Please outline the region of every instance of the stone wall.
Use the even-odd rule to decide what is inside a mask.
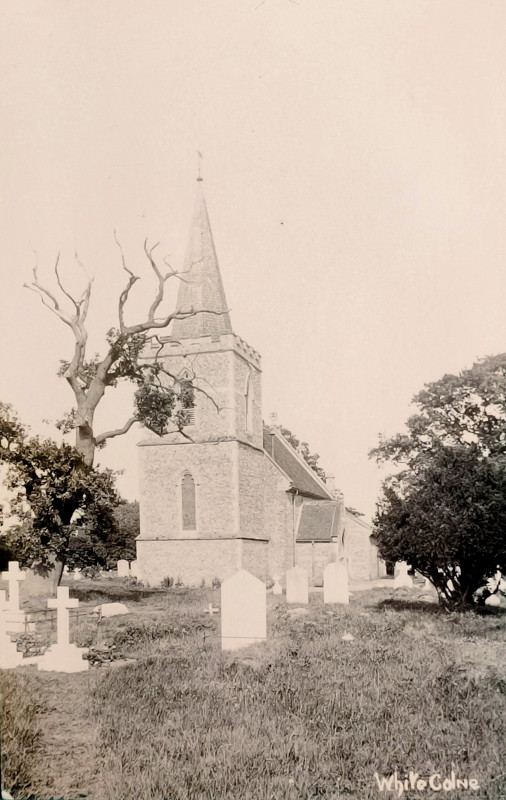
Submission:
[[[352,515],[346,512],[346,523],[345,521],[348,556],[348,563],[349,575],[351,580],[373,580],[380,577],[380,563],[377,553],[377,547],[371,543],[370,538],[372,531],[371,525]]]
[[[159,585],[164,578],[173,578],[175,582],[179,579],[186,586],[200,586],[203,579],[208,586],[212,584],[213,579],[218,578],[222,581],[235,573],[241,566],[241,543],[238,539],[204,540],[153,541],[137,539],[137,568],[139,580],[149,585]]]
[[[268,543],[263,541],[257,541],[244,539],[240,540],[241,550],[241,568],[245,569],[263,581],[266,581],[268,577]]]
[[[227,441],[222,443],[167,445],[144,445],[139,447],[140,470],[140,511],[141,539],[174,538],[188,538],[188,532],[182,530],[181,496],[181,481],[185,471],[190,472],[195,482],[196,508],[196,537],[238,535],[238,527],[236,462],[237,442]]]
[[[265,534],[269,541],[269,549],[268,572],[269,576],[279,575],[283,580],[287,569],[293,566],[293,516],[292,495],[287,494],[289,484],[278,469],[265,454],[263,460],[263,482],[264,490],[263,499],[265,522]]]
[[[265,538],[264,523],[263,490],[263,468],[264,456],[262,452],[240,443],[238,457],[239,507],[240,530],[241,536],[250,536],[256,538]]]
[[[328,542],[297,542],[297,565],[303,567],[307,570],[310,585],[315,586],[323,586],[323,572],[325,567],[332,559],[335,553],[336,544]]]

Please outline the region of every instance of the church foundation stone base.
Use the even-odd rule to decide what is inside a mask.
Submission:
[[[267,542],[263,540],[225,539],[217,539],[137,540],[137,571],[139,580],[150,586],[160,585],[164,579],[171,579],[175,584],[180,583],[187,586],[212,586],[213,582],[221,582],[243,568],[265,581],[267,577]]]

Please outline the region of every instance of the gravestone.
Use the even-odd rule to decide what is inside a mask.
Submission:
[[[130,569],[129,562],[125,559],[121,559],[117,561],[117,567],[118,577],[122,578],[130,576]]]
[[[221,586],[221,634],[222,650],[233,650],[266,640],[266,588],[264,583],[246,570],[242,569],[234,575],[223,582]]]
[[[295,603],[308,604],[308,574],[305,568],[298,566],[294,566],[286,572],[286,599],[287,603]]]
[[[413,588],[413,581],[411,577],[408,573],[409,567],[406,561],[398,562],[396,569],[396,574],[394,578],[394,590],[400,588]]]
[[[70,673],[85,671],[89,669],[89,662],[81,657],[89,650],[85,648],[78,648],[76,644],[70,644],[70,627],[69,608],[77,608],[79,600],[69,598],[69,587],[60,585],[57,589],[57,598],[48,599],[48,608],[57,608],[57,643],[49,648],[44,655],[38,662],[38,669],[44,671],[54,671]]]
[[[349,604],[348,572],[346,566],[343,562],[331,562],[324,568],[323,584],[324,604],[332,603]]]
[[[73,580],[76,581],[81,580],[82,578],[82,574],[81,570],[76,568],[73,572]]]
[[[274,574],[273,578],[274,582],[273,589],[273,594],[276,595],[282,595],[283,592],[279,576]]]
[[[9,669],[24,665],[37,663],[38,657],[32,657],[24,658],[22,653],[18,652],[16,645],[11,639],[8,633],[8,627],[7,620],[10,613],[9,602],[6,598],[6,594],[5,590],[0,590],[0,669]]]
[[[98,613],[100,618],[113,617],[113,616],[124,615],[130,613],[126,605],[120,602],[110,602],[106,603],[103,603],[93,608],[93,612]]]
[[[137,560],[133,560],[130,564],[130,575],[134,577],[139,577],[138,566],[138,562]]]
[[[20,583],[26,579],[26,572],[19,570],[19,561],[8,561],[8,570],[2,572],[2,580],[8,581],[8,596],[7,607],[8,613],[4,620],[7,624],[7,629],[11,632],[25,632],[25,613],[20,610]]]

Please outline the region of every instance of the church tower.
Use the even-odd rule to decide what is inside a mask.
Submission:
[[[177,431],[162,437],[151,435],[139,444],[141,529],[137,542],[138,574],[152,584],[170,578],[194,585],[226,577],[244,566],[262,578],[267,576],[267,544],[263,514],[263,435],[261,401],[261,360],[259,354],[233,332],[212,235],[202,184],[200,177],[176,308],[178,312],[196,312],[174,321],[170,336],[162,338],[163,350],[157,342],[146,356],[163,360],[166,370],[177,380],[191,380],[195,390],[195,403],[183,435]]]

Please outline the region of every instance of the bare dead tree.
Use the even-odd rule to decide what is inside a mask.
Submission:
[[[70,361],[62,360],[59,374],[64,377],[73,391],[76,405],[58,425],[64,432],[76,431],[76,448],[87,466],[92,467],[96,448],[105,444],[107,440],[124,434],[138,421],[159,435],[168,433],[170,422],[185,436],[183,429],[187,416],[187,409],[193,405],[194,391],[202,392],[218,407],[211,395],[188,380],[182,381],[168,371],[159,357],[163,345],[156,332],[167,328],[172,322],[204,313],[220,315],[224,313],[205,309],[192,309],[156,316],[164,298],[166,282],[171,278],[186,280],[184,274],[173,270],[167,262],[163,262],[169,271],[162,273],[155,259],[154,253],[159,243],[149,247],[144,241],[144,252],[157,281],[156,293],[145,318],[137,323],[129,325],[125,323],[124,311],[133,286],[140,279],[127,266],[123,250],[115,234],[115,239],[121,254],[122,267],[128,276],[127,282],[119,297],[118,306],[118,327],[111,328],[106,335],[107,351],[104,357],[86,358],[87,334],[86,323],[93,283],[76,253],[74,258],[86,276],[85,288],[78,298],[74,297],[62,282],[59,267],[60,255],[56,260],[54,269],[58,291],[51,291],[39,281],[37,265],[33,270],[33,280],[23,285],[37,294],[45,306],[73,331],[74,351]],[[122,425],[115,429],[96,434],[94,427],[94,414],[108,387],[115,386],[123,378],[137,384],[134,412]],[[139,358],[149,340],[156,340],[160,345],[153,359],[148,362]],[[63,307],[64,303],[72,308],[70,312]]]

